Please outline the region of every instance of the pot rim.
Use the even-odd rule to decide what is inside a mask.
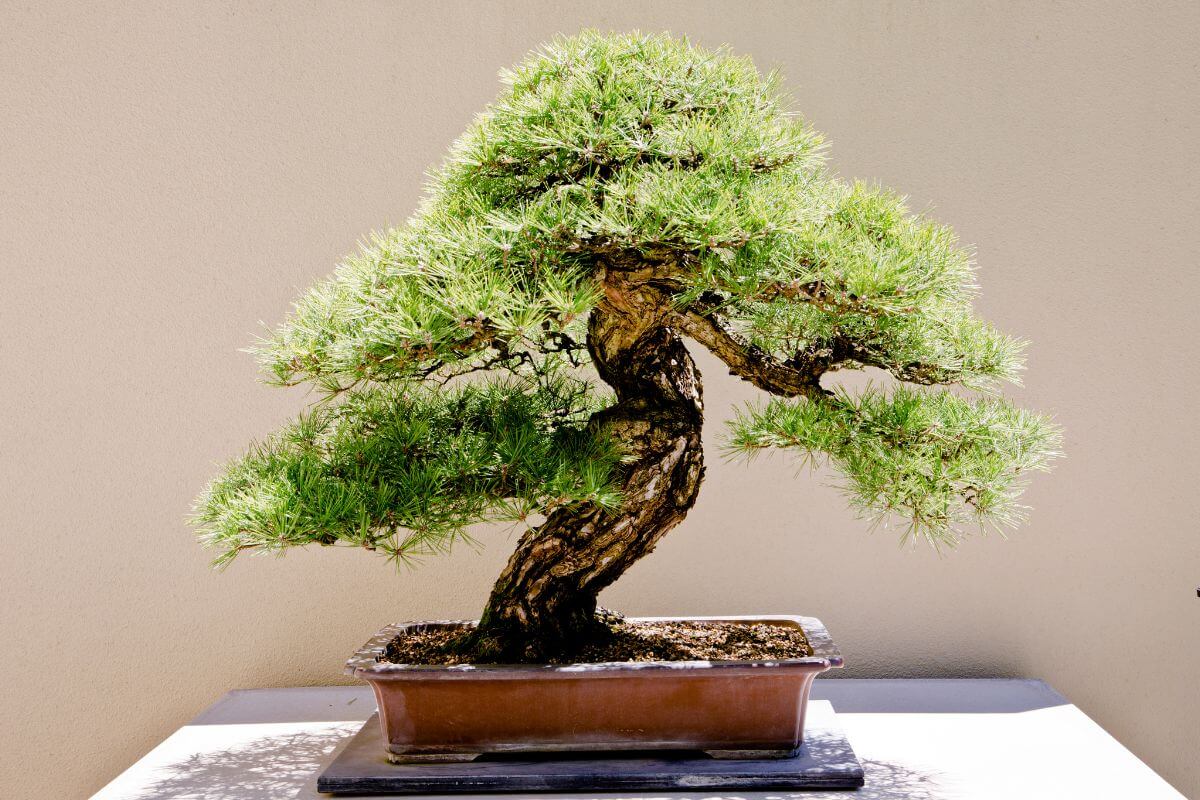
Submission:
[[[489,677],[526,677],[535,674],[545,674],[563,677],[586,675],[597,676],[625,674],[630,672],[677,673],[682,670],[721,670],[801,669],[807,671],[820,671],[844,666],[840,651],[819,619],[808,616],[760,614],[758,615],[628,617],[630,622],[702,622],[791,623],[802,629],[813,651],[811,656],[790,659],[615,662],[587,662],[567,664],[467,664],[445,665],[388,663],[379,660],[389,643],[397,636],[416,628],[441,627],[470,627],[478,623],[472,620],[440,620],[388,624],[359,648],[346,663],[345,673],[367,680],[394,679],[470,677],[483,674]]]

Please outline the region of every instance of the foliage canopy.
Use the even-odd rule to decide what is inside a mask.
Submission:
[[[657,270],[691,336],[718,353],[737,372],[746,359],[805,380],[784,387],[763,378],[755,383],[785,398],[743,411],[732,424],[729,447],[740,453],[781,446],[829,463],[840,472],[853,503],[871,514],[898,515],[913,533],[949,543],[970,523],[1013,523],[1021,481],[1058,453],[1058,431],[1043,417],[1016,409],[990,392],[1020,372],[1022,344],[973,315],[973,259],[949,228],[908,210],[901,196],[877,186],[843,182],[825,168],[821,136],[791,110],[776,75],[761,75],[749,59],[665,36],[586,33],[553,41],[502,75],[503,93],[468,128],[430,179],[426,197],[406,225],[374,234],[327,279],[311,290],[257,353],[271,381],[285,386],[312,381],[327,397],[310,413],[229,466],[197,501],[196,520],[222,563],[244,550],[341,543],[381,550],[396,558],[441,550],[475,521],[514,520],[573,504],[615,506],[622,502],[612,477],[623,452],[592,415],[612,401],[592,368],[586,341],[586,317],[602,295],[606,262],[643,263]],[[990,394],[978,400],[928,388],[873,389],[857,397],[820,388],[821,374],[877,366],[908,385],[958,384]]]

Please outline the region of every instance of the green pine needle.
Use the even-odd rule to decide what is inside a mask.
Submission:
[[[936,546],[956,544],[968,527],[1012,527],[1021,520],[1023,508],[1015,502],[1030,472],[1047,470],[1049,462],[1060,455],[1061,436],[1058,428],[1045,417],[1015,408],[1000,398],[966,399],[944,391],[934,392],[898,387],[890,395],[872,387],[856,397],[840,394],[814,401],[773,401],[761,407],[745,409],[731,423],[727,442],[729,454],[750,454],[763,448],[774,447],[798,450],[805,458],[828,462],[844,476],[844,490],[855,507],[879,520],[898,518],[905,527],[905,537],[921,536]]]
[[[822,137],[794,112],[775,75],[761,75],[749,59],[663,35],[588,33],[554,40],[502,75],[503,91],[451,148],[416,213],[403,225],[373,234],[332,275],[301,298],[290,316],[254,348],[272,384],[313,383],[326,397],[313,411],[230,465],[198,500],[195,521],[223,564],[244,550],[276,551],[308,543],[362,545],[401,560],[446,549],[474,522],[517,519],[579,502],[615,507],[616,445],[586,423],[589,412],[604,405],[585,344],[587,316],[602,295],[604,270],[612,259],[667,268],[677,307],[717,308],[728,326],[779,363],[824,364],[824,371],[875,366],[910,384],[957,384],[990,391],[1021,373],[1023,345],[973,315],[974,265],[950,229],[907,209],[901,196],[880,187],[843,182],[826,170]],[[1024,477],[1057,454],[1058,433],[1046,420],[993,399],[974,401],[901,389],[893,393],[771,404],[734,422],[732,446],[743,451],[776,445],[827,458],[845,474],[852,501],[872,513],[903,515],[913,532],[947,543],[966,522],[1012,523],[1020,515],[1015,496]]]
[[[361,546],[403,560],[444,551],[461,538],[467,525],[482,521],[520,521],[532,512],[585,503],[613,509],[621,502],[612,478],[621,454],[617,444],[586,429],[586,420],[595,407],[585,404],[570,380],[537,387],[513,381],[438,392],[377,389],[350,393],[337,403],[319,406],[230,465],[197,500],[194,517],[204,543],[220,551],[215,563],[223,566],[244,550],[276,551],[309,544]]]

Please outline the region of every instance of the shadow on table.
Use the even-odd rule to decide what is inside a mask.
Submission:
[[[307,732],[265,737],[241,746],[194,755],[183,762],[161,769],[154,782],[128,800],[280,800],[297,796],[308,797],[305,787],[311,787],[314,774],[348,732],[332,728],[318,733]],[[945,796],[940,792],[936,777],[884,761],[863,761],[867,783],[860,790],[790,792],[783,790],[756,792],[738,792],[736,796],[662,791],[646,793],[645,797],[696,800],[880,800],[939,800]],[[619,794],[557,794],[521,795],[532,800],[603,798],[629,798]],[[323,797],[313,792],[311,797]]]
[[[950,796],[943,793],[936,776],[911,769],[902,765],[882,761],[862,760],[865,774],[865,785],[858,790],[844,791],[790,793],[783,795],[778,794],[767,796],[791,800],[942,800]]]
[[[128,800],[268,800],[279,800],[293,797],[311,778],[324,759],[348,734],[345,730],[331,729],[319,732],[302,732],[261,738],[241,746],[193,755],[184,761],[160,769],[153,784],[141,790]]]

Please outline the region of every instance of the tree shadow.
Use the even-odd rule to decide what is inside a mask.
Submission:
[[[304,732],[264,737],[236,747],[195,754],[180,762],[159,768],[154,783],[129,796],[130,800],[270,800],[293,797],[309,781],[324,759],[351,732],[341,727],[315,732]]]
[[[126,800],[281,800],[294,797],[311,788],[314,776],[329,755],[352,731],[343,726],[316,732],[300,732],[259,738],[239,746],[195,754],[180,762],[159,768],[153,783],[129,795]],[[704,795],[703,800],[877,800],[943,800],[945,796],[936,776],[887,761],[862,760],[866,784],[858,790],[837,790],[757,792],[753,791],[731,795]],[[538,798],[611,798],[617,800],[623,795],[604,793],[584,795],[574,792],[541,794]],[[647,797],[665,800],[675,797],[700,800],[699,796],[669,792],[648,792]],[[529,798],[529,794],[521,792],[517,796]]]
[[[904,800],[938,800],[945,797],[935,776],[906,767],[902,765],[884,761],[864,760],[865,784],[855,795],[856,800],[891,800],[895,798],[904,798]]]
[[[945,800],[949,795],[945,794],[936,776],[895,763],[875,760],[861,760],[865,775],[865,785],[857,790],[775,793],[760,795],[761,800]],[[710,798],[703,800],[742,800],[742,798]]]

